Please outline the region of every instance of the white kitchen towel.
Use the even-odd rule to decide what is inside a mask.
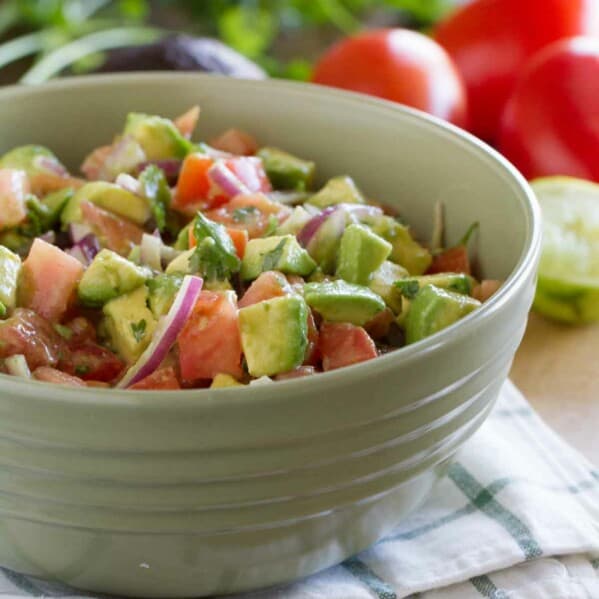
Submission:
[[[495,599],[599,599],[599,471],[549,429],[540,419],[513,385],[507,382],[489,419],[459,453],[446,478],[441,481],[428,501],[398,528],[375,546],[338,566],[289,585],[235,596],[235,599],[400,599],[406,597],[425,599],[465,599],[485,597]],[[37,596],[83,598],[98,596],[4,570],[0,572],[0,594],[6,597]]]

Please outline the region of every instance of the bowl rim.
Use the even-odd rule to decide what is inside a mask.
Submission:
[[[293,398],[294,391],[318,392],[321,385],[351,384],[353,380],[380,374],[393,367],[399,359],[404,363],[420,359],[468,335],[480,322],[501,310],[519,291],[536,267],[541,251],[541,212],[534,193],[521,173],[500,153],[477,137],[441,119],[416,109],[364,94],[332,88],[317,84],[275,79],[238,79],[214,74],[160,71],[132,71],[134,72],[87,75],[58,79],[38,86],[12,85],[0,89],[0,101],[27,96],[38,96],[54,90],[75,90],[88,87],[134,87],[138,82],[189,83],[194,79],[198,85],[216,80],[222,85],[238,89],[262,86],[304,96],[307,101],[328,97],[354,108],[393,115],[400,113],[405,118],[433,128],[435,132],[475,151],[509,181],[518,196],[527,220],[527,229],[525,244],[516,265],[498,292],[479,308],[459,321],[425,339],[365,362],[312,376],[277,382],[273,385],[269,384],[217,389],[196,389],[169,391],[141,391],[137,393],[127,390],[91,387],[87,388],[57,385],[0,374],[0,389],[29,400],[50,401],[67,405],[89,405],[90,399],[95,398],[94,407],[129,408],[136,406],[150,409],[213,405],[214,395],[218,395],[218,405],[233,405],[243,401],[276,401],[280,403],[288,397]]]

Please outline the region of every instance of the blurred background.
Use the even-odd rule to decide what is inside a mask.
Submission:
[[[112,48],[151,43],[175,32],[217,38],[258,64],[271,76],[303,80],[309,79],[313,63],[331,43],[344,36],[369,28],[401,25],[425,31],[457,5],[463,4],[468,0],[0,0],[0,83],[14,83],[25,77],[28,82],[41,82],[61,73],[81,74],[101,68]],[[44,68],[28,74],[33,64],[40,61]]]

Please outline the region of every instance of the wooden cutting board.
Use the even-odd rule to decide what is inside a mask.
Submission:
[[[599,325],[583,327],[569,327],[551,322],[533,313],[530,317],[525,337],[517,353],[510,376],[536,410],[551,427],[595,464],[599,466]]]

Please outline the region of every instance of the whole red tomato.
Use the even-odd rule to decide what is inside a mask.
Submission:
[[[419,33],[401,29],[386,29],[371,31],[344,39],[327,51],[317,64],[313,76],[314,82],[364,93],[395,101],[427,112],[463,127],[467,124],[467,113],[464,86],[456,69],[446,52],[433,40]]]
[[[477,135],[489,141],[495,141],[502,112],[524,63],[541,48],[559,39],[586,34],[599,34],[599,0],[476,0],[450,16],[438,26],[435,32],[435,38],[449,53],[457,64],[466,85],[471,121],[471,130]]]
[[[599,38],[580,37],[556,42],[539,52],[530,62],[508,103],[501,124],[499,148],[529,179],[546,175],[567,175],[599,181]]]

